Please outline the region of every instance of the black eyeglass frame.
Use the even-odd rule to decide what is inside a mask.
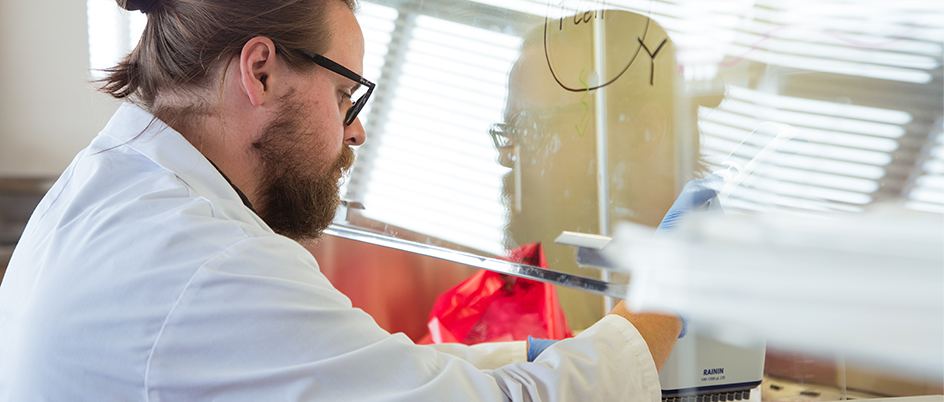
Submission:
[[[583,104],[576,103],[549,108],[530,110],[519,112],[515,114],[505,123],[494,123],[489,127],[488,132],[495,148],[499,150],[515,145],[515,132],[518,120],[525,116],[532,118],[534,122],[542,122],[547,119],[562,113],[579,112],[584,111]],[[536,128],[538,132],[542,132],[543,128]]]
[[[351,125],[366,103],[375,87],[375,84],[347,68],[319,54],[302,49],[296,49],[296,51],[309,59],[316,64],[328,70],[338,74],[368,88],[367,92],[353,103],[352,107],[347,110],[344,122],[345,125]]]

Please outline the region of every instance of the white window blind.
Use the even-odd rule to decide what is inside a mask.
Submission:
[[[500,253],[505,209],[501,203],[501,176],[507,171],[495,162],[495,152],[486,133],[490,125],[501,120],[506,96],[505,89],[506,77],[516,56],[520,41],[517,37],[426,16],[400,12],[388,48],[387,62],[371,115],[367,143],[358,153],[359,160],[348,189],[348,197],[359,200],[367,207],[363,215],[369,218],[484,252]],[[368,40],[368,49],[383,47]]]
[[[780,131],[764,129],[763,122],[772,121],[789,124],[797,136],[784,143],[768,162],[765,171],[751,186],[729,200],[729,207],[758,210],[779,206],[820,211],[860,211],[864,205],[871,203],[889,164],[894,160],[890,153],[898,149],[898,139],[905,135],[904,125],[912,122],[912,117],[905,112],[768,94],[755,90],[729,85],[726,99],[718,109],[702,109],[699,115],[699,126],[703,134],[703,150],[713,170],[725,168],[721,162],[728,158],[743,167]]]
[[[725,81],[725,100],[718,108],[702,108],[698,115],[704,150],[714,168],[733,152],[732,161],[744,163],[772,138],[762,126],[766,122],[790,123],[801,135],[778,152],[775,165],[732,201],[735,208],[762,209],[772,203],[801,210],[859,211],[873,203],[897,199],[916,209],[944,212],[940,124],[942,93],[942,55],[944,51],[944,3],[936,0],[885,1],[679,0],[670,1],[616,0],[567,4],[583,7],[621,8],[648,15],[665,27],[677,47],[681,75],[690,88],[723,79],[726,68],[743,74],[752,62],[766,71],[761,82]],[[367,41],[363,75],[379,85],[360,118],[368,133],[368,142],[358,149],[358,161],[345,188],[346,198],[364,202],[366,218],[486,252],[500,253],[504,209],[501,203],[501,177],[508,171],[494,162],[495,154],[486,133],[490,124],[502,120],[507,76],[521,41],[514,34],[522,19],[546,14],[550,3],[536,0],[459,0],[455,2],[429,1],[417,11],[415,3],[384,1],[389,7],[361,1],[358,18]],[[93,70],[112,66],[136,44],[146,18],[139,13],[122,12],[109,0],[88,0],[90,64]],[[441,20],[457,10],[483,16],[462,21],[494,21],[472,25]]]
[[[907,200],[906,207],[921,211],[944,213],[944,133],[942,133],[942,120],[938,119],[935,125],[935,129],[930,136],[929,141],[922,151],[921,156],[917,159],[913,176],[913,180],[906,191]]]
[[[944,8],[938,0],[897,2],[877,1],[802,1],[760,0],[754,11],[754,20],[739,32],[727,53],[731,56],[787,67],[917,83],[928,83],[933,79],[930,71],[940,64],[940,43],[944,30],[940,19]]]

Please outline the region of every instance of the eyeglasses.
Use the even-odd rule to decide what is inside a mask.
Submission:
[[[556,131],[564,132],[569,123],[564,123],[560,120],[573,117],[573,113],[584,113],[589,111],[589,107],[580,103],[572,103],[554,107],[528,110],[519,112],[511,116],[506,123],[496,123],[491,125],[488,131],[494,146],[498,149],[509,147],[518,143],[539,141],[549,133],[548,129],[552,128]],[[577,117],[577,122],[586,117]]]
[[[545,135],[546,129],[543,116],[527,112],[521,112],[511,117],[507,123],[496,123],[491,125],[488,132],[496,149],[508,148],[517,144],[519,145]]]
[[[351,125],[368,100],[376,84],[369,81],[345,67],[321,55],[302,49],[297,49],[296,51],[308,58],[316,64],[324,68],[347,78],[367,88],[367,92],[356,100],[351,107],[347,110],[344,121],[344,125]]]
[[[578,126],[570,126],[562,122],[574,117],[574,113],[580,114],[588,110],[584,105],[579,104],[569,104],[551,108],[538,109],[520,112],[509,118],[507,123],[496,123],[491,125],[488,132],[494,146],[499,152],[498,163],[506,167],[512,167],[515,158],[510,153],[524,152],[526,154],[532,154],[542,149],[553,151],[560,146],[561,139],[560,134],[568,132],[579,136]],[[576,121],[580,121],[580,117],[576,117]]]
[[[521,112],[510,118],[508,123],[496,123],[491,125],[488,132],[495,147],[499,152],[498,163],[506,167],[511,167],[520,152],[519,147],[523,147],[526,152],[533,152],[545,145],[551,135],[547,130],[545,122],[539,117],[531,113]]]

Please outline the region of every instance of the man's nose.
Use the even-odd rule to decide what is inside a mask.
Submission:
[[[366,134],[364,129],[361,123],[359,118],[355,118],[353,122],[349,125],[345,127],[344,135],[345,135],[344,143],[347,145],[360,145],[364,143],[366,139]]]

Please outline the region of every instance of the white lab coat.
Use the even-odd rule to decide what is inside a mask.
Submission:
[[[87,149],[80,152],[36,209],[14,254],[0,290],[0,401],[186,401],[209,400],[244,401],[554,401],[658,401],[661,397],[657,373],[644,341],[628,321],[612,315],[572,339],[551,346],[533,363],[526,362],[523,342],[482,346],[416,346],[403,334],[388,334],[327,281],[310,253],[290,239],[276,234],[239,200],[236,192],[201,154],[178,133],[135,105],[125,103]]]

